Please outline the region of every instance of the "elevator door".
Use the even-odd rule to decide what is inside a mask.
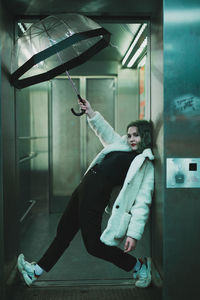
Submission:
[[[52,94],[51,117],[51,165],[51,179],[50,202],[50,212],[62,212],[71,194],[80,181],[89,164],[100,150],[102,149],[102,146],[98,139],[88,126],[85,115],[81,117],[76,117],[71,113],[70,108],[73,107],[77,111],[78,109],[77,98],[69,82],[66,78],[60,78],[52,80]],[[85,96],[90,102],[94,109],[100,111],[113,127],[115,115],[114,109],[115,91],[115,78],[82,78],[72,79],[84,99]]]

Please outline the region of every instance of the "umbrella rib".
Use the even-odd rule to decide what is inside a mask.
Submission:
[[[66,21],[64,22],[61,18],[60,20],[57,16],[53,15],[52,17],[53,17],[58,20],[62,23],[64,24],[67,29],[69,28],[73,31],[71,28],[71,27]],[[70,35],[71,35],[71,34],[70,33]]]
[[[65,69],[66,75],[67,75],[70,82],[77,96],[79,95],[77,94],[79,94],[74,82],[73,81],[70,76],[69,72],[66,70]],[[52,42],[48,32],[46,29],[46,27],[43,23],[42,21],[41,23],[43,26],[48,38],[51,45],[54,45],[53,42]],[[61,63],[63,63],[63,62],[58,52],[56,53]]]

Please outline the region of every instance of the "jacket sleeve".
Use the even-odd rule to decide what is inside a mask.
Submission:
[[[153,163],[149,161],[145,171],[145,174],[143,180],[134,204],[132,207],[131,212],[132,217],[131,217],[127,232],[127,236],[140,240],[144,231],[144,228],[147,221],[149,215],[150,207],[152,201],[152,197],[154,186],[154,168]]]
[[[114,130],[111,125],[107,122],[99,112],[96,112],[94,117],[93,118],[89,118],[87,117],[88,122],[91,128],[95,133],[100,140],[104,147],[115,142],[117,142],[121,141],[121,136],[116,132]]]

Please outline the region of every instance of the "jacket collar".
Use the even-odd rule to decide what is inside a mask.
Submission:
[[[154,156],[151,149],[150,148],[146,148],[141,154],[145,157],[149,158],[150,160],[154,160]]]

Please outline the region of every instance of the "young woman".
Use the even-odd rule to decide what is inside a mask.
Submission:
[[[58,225],[56,236],[51,244],[41,259],[37,263],[30,263],[25,261],[23,253],[18,256],[18,268],[28,286],[30,286],[44,271],[48,272],[56,263],[63,253],[67,248],[77,232],[81,230],[82,235],[85,246],[88,252],[92,255],[110,262],[127,271],[132,271],[136,287],[148,287],[151,281],[151,266],[149,258],[143,258],[137,259],[128,253],[136,248],[137,241],[141,239],[149,213],[149,208],[151,204],[154,184],[154,169],[152,161],[154,157],[151,150],[152,144],[152,130],[151,123],[147,121],[137,121],[133,122],[127,126],[127,135],[122,137],[117,133],[113,129],[104,119],[99,112],[94,112],[89,102],[85,99],[83,104],[79,103],[81,108],[85,110],[88,118],[88,123],[103,144],[104,148],[93,161],[86,172],[79,186],[75,189]],[[107,226],[102,234],[101,227],[102,215],[108,204],[112,188],[118,185],[122,185],[120,192],[115,201],[112,210]],[[124,251],[118,247],[125,238]]]

